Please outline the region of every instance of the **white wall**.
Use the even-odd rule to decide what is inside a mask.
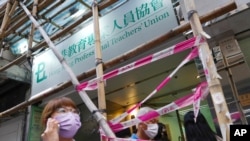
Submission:
[[[201,16],[209,12],[213,11],[213,10],[224,6],[224,5],[229,3],[233,1],[231,0],[194,0],[196,9],[198,12],[199,16]],[[185,12],[187,12],[184,4],[184,0],[180,0],[180,3],[183,15],[185,20],[188,21],[187,17],[187,13]],[[241,6],[245,5],[250,2],[250,0],[235,0],[235,2],[238,8],[243,7]]]
[[[19,116],[21,117],[18,117],[14,119],[12,119],[6,122],[0,123],[0,141],[22,141],[22,132],[23,120],[23,116]]]

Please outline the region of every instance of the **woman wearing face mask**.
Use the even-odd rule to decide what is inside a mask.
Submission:
[[[134,139],[135,139],[152,140],[158,133],[158,129],[159,127],[157,123],[158,121],[158,119],[151,119],[151,120],[144,122],[142,122],[138,123],[137,128],[137,132],[133,134],[132,134],[131,138]],[[136,116],[139,117],[151,111],[153,111],[153,109],[149,107],[144,107],[140,108]]]
[[[80,118],[79,113],[75,104],[71,99],[65,97],[61,97],[52,100],[48,102],[46,106],[45,106],[41,116],[42,120],[42,124],[45,128],[45,129],[41,136],[43,141],[74,141],[73,137],[81,126]]]

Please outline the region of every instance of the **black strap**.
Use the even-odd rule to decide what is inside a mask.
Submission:
[[[194,13],[199,13],[195,10],[190,10],[190,12],[189,10],[187,14],[188,16],[188,20],[190,20],[190,19]]]
[[[98,64],[103,64],[103,62],[101,58],[96,58],[96,66],[100,65]]]
[[[94,110],[93,109],[92,114],[93,116],[96,112],[105,113],[106,113],[106,109],[97,109],[99,110]]]

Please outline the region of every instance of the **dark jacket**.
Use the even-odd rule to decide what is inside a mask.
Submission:
[[[159,129],[158,128],[158,133],[154,139],[152,140],[159,141],[170,141],[167,134],[166,126],[162,123],[158,123]]]

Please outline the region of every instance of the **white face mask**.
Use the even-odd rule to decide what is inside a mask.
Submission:
[[[152,139],[157,135],[159,126],[157,125],[159,124],[147,124],[147,130],[144,130],[145,134],[151,139]]]

